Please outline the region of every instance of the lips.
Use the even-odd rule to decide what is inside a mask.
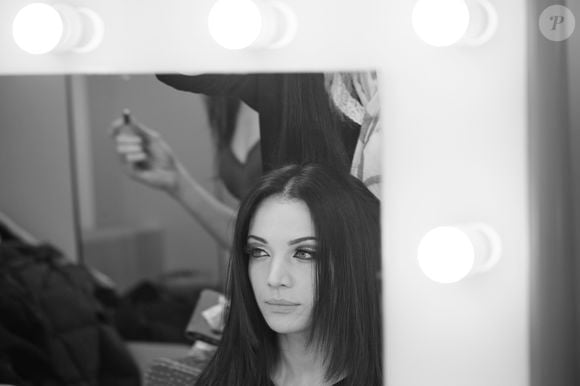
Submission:
[[[283,299],[269,299],[265,301],[265,303],[271,306],[288,307],[292,307],[300,305],[300,303],[297,303],[293,302]]]

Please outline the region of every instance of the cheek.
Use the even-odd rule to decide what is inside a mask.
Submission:
[[[306,272],[304,272],[300,275],[302,279],[301,281],[302,295],[303,298],[308,300],[310,305],[313,305],[315,300],[316,294],[316,271],[313,266]]]
[[[250,262],[248,266],[248,275],[250,282],[252,288],[255,296],[260,287],[261,277],[259,266]]]
[[[304,309],[301,313],[301,319],[303,323],[307,323],[309,326],[312,322],[313,312],[316,294],[315,286],[314,281],[314,276],[311,281],[307,279],[311,276],[305,275],[304,278],[306,279],[302,281],[301,298],[305,305]]]

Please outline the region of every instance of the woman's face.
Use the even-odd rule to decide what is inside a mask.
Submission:
[[[284,199],[279,196],[272,196],[262,202],[255,213],[250,224],[247,242],[247,250],[249,257],[249,276],[257,303],[269,327],[277,333],[286,334],[307,332],[311,324],[311,317],[314,299],[315,256],[317,247],[317,240],[309,210],[305,203],[301,201]]]

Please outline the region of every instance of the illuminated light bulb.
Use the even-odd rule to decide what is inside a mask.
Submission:
[[[15,17],[13,23],[13,37],[17,45],[25,51],[31,54],[43,54],[52,51],[59,43],[64,32],[64,23],[63,19],[57,10],[53,7],[47,4],[41,3],[34,3],[26,6],[19,11]]]
[[[296,21],[294,13],[283,3],[273,0],[269,1],[259,0],[218,0],[213,6],[208,16],[208,29],[213,39],[224,48],[235,50],[250,48],[277,48],[288,44],[294,37],[296,30]]]
[[[12,26],[13,37],[16,44],[27,53],[38,55],[53,52],[88,52],[96,48],[102,40],[104,33],[104,25],[99,16],[92,10],[85,8],[74,8],[65,4],[57,4],[51,5],[44,3],[32,3],[22,8],[14,18]]]
[[[491,38],[497,28],[497,14],[494,7],[486,0],[420,0],[415,4],[412,14],[412,26],[419,38],[428,44],[437,47],[446,47],[454,45],[481,45]]]
[[[419,243],[417,256],[419,265],[424,274],[432,280],[439,283],[455,283],[470,275],[487,271],[496,264],[500,257],[501,251],[501,240],[493,228],[481,223],[475,224],[466,224],[451,226],[443,226],[435,228],[426,233]]]

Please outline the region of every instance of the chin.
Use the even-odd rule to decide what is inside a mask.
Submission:
[[[300,322],[296,321],[280,320],[282,318],[267,318],[266,321],[269,327],[275,332],[279,334],[284,334],[301,333],[307,331],[308,327],[307,323]]]

